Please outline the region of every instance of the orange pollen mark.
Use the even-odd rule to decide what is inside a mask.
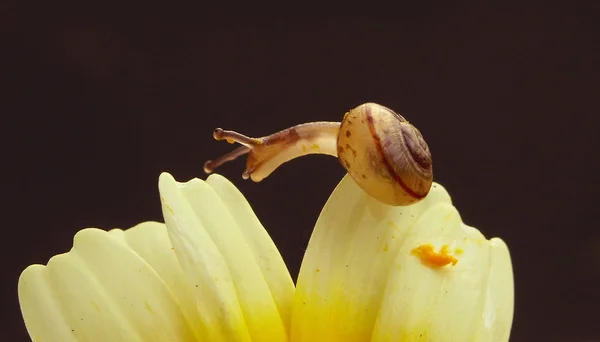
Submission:
[[[442,267],[452,263],[453,267],[459,261],[452,256],[448,254],[448,245],[443,245],[439,252],[434,252],[434,247],[430,244],[425,244],[417,247],[411,251],[412,254],[420,258],[423,263],[429,266],[436,267]]]
[[[232,144],[236,142],[232,139],[227,138],[226,141],[230,144]]]

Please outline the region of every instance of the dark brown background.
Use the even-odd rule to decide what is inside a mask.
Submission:
[[[278,7],[215,8],[162,5],[86,7],[80,4],[28,6],[12,1],[0,4],[2,152],[3,276],[1,297],[3,314],[0,341],[27,341],[15,289],[20,271],[32,263],[45,263],[50,256],[70,249],[73,234],[82,227],[128,227],[144,220],[162,220],[156,184],[160,171],[170,171],[179,181],[203,176],[202,162],[229,150],[231,146],[211,140],[212,129],[219,126],[259,136],[298,123],[317,120],[340,120],[345,111],[365,101],[379,102],[403,114],[422,131],[434,155],[435,179],[447,187],[466,222],[481,229],[488,236],[502,236],[512,250],[516,285],[516,311],[511,341],[600,341],[600,235],[597,210],[600,139],[598,114],[599,6],[574,1],[571,5],[422,5],[395,9],[377,8],[321,7],[317,9]],[[231,163],[219,170],[241,188],[280,248],[292,274],[296,274],[313,225],[324,202],[344,173],[335,158],[313,156],[287,164],[259,185],[241,179],[244,162]]]

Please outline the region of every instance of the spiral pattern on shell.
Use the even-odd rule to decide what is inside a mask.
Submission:
[[[374,103],[366,103],[354,109],[347,113],[340,127],[338,138],[338,158],[348,172],[363,189],[372,196],[385,203],[392,205],[409,205],[427,196],[433,181],[432,162],[430,150],[418,129],[412,125],[400,115],[388,108]]]

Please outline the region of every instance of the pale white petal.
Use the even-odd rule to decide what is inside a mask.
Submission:
[[[106,232],[95,229],[85,229],[76,234],[73,249],[68,253],[53,257],[46,267],[36,266],[30,271],[26,270],[20,279],[19,296],[26,324],[34,340],[47,341],[68,341],[62,327],[58,330],[48,329],[44,322],[51,311],[55,311],[57,317],[64,317],[64,324],[70,331],[75,341],[191,341],[196,339],[171,292],[157,274],[142,258],[120,241]],[[42,296],[47,296],[56,300],[51,302],[45,301],[33,302]],[[31,283],[46,285],[46,290],[42,290],[43,286],[32,287]]]
[[[270,289],[255,258],[255,253],[246,240],[244,233],[228,210],[226,205],[209,184],[197,179],[184,183],[177,183],[170,174],[162,174],[159,179],[159,187],[163,208],[163,212],[169,235],[179,261],[193,290],[200,315],[200,322],[202,337],[211,341],[285,341],[287,337],[286,329]],[[256,238],[267,239],[268,235],[263,235]]]

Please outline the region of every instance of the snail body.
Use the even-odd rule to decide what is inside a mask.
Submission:
[[[403,117],[386,107],[373,103],[365,103],[349,111],[341,122],[315,122],[298,125],[261,138],[252,138],[233,131],[215,130],[213,134],[214,139],[240,143],[242,146],[213,161],[207,161],[204,166],[205,172],[209,173],[222,164],[245,154],[249,154],[243,177],[252,179],[257,182],[265,178],[279,166],[288,161],[303,155],[316,153],[337,156],[340,162],[355,181],[366,193],[385,204],[394,205],[409,205],[422,199],[428,194],[433,180],[431,154],[420,132]]]

